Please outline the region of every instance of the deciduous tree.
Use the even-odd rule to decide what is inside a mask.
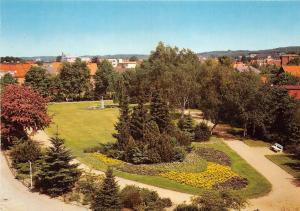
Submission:
[[[8,85],[5,89],[1,95],[2,108],[1,113],[1,134],[6,141],[10,142],[12,137],[22,138],[27,139],[27,132],[30,130],[34,132],[43,129],[48,126],[50,122],[50,118],[47,113],[47,106],[48,100],[44,98],[37,92],[28,87],[24,86],[12,85]]]

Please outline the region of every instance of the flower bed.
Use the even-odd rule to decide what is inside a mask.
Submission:
[[[202,147],[200,148],[196,148],[194,151],[199,157],[205,160],[216,163],[223,165],[229,166],[231,165],[231,161],[229,156],[225,153],[221,151],[206,147]]]
[[[92,153],[92,155],[104,163],[108,165],[119,165],[124,163],[123,161],[107,157],[106,155],[99,153]]]
[[[169,179],[174,180],[180,183],[182,183],[196,187],[203,188],[211,188],[216,184],[225,182],[233,177],[237,177],[239,175],[232,171],[230,167],[211,162],[208,162],[207,170],[202,172],[196,173],[188,173],[173,171],[168,172],[160,174],[160,176],[165,177]]]

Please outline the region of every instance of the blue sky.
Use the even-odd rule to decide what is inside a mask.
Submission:
[[[131,53],[147,54],[155,48],[156,44],[160,41],[183,48],[189,48],[196,52],[200,52],[216,50],[259,49],[273,48],[283,46],[300,45],[300,2],[294,1],[275,2],[269,1],[258,2],[254,1],[231,2],[221,1],[217,2],[193,1],[157,1],[153,2],[147,1],[74,1],[68,0],[40,1],[34,0],[30,1],[20,0],[1,0],[1,18],[0,55],[25,56],[57,55],[63,52],[72,55],[96,55]]]

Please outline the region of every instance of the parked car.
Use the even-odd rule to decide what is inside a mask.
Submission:
[[[283,150],[283,146],[277,143],[276,143],[272,145],[271,145],[270,149],[275,152],[282,152]]]

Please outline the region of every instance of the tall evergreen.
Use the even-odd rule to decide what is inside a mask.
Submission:
[[[129,139],[130,135],[130,118],[129,103],[128,96],[123,88],[119,98],[119,109],[120,113],[119,120],[115,126],[115,128],[117,132],[114,134],[113,135],[117,140],[117,145],[121,151],[125,149]]]
[[[58,137],[55,137],[50,139],[53,146],[49,147],[42,161],[41,167],[35,179],[37,187],[43,192],[48,194],[52,196],[58,196],[63,194],[71,190],[74,186],[75,182],[80,178],[81,172],[77,168],[79,164],[70,164],[70,162],[73,158],[70,151],[64,146],[64,140]]]
[[[130,127],[131,136],[136,140],[139,140],[143,138],[143,136],[146,120],[147,110],[145,109],[143,104],[141,100],[139,100],[139,102],[138,106],[134,107],[133,112],[131,116]]]
[[[154,92],[151,100],[150,109],[151,119],[156,122],[159,128],[160,132],[164,132],[170,125],[171,120],[169,110],[169,108],[166,101],[162,98],[161,94],[159,91],[155,91],[157,92]]]
[[[181,118],[180,119],[178,122],[178,126],[182,131],[192,133],[194,132],[193,124],[193,120],[190,114],[186,115],[185,115]]]
[[[102,186],[99,190],[97,190],[91,205],[92,210],[97,211],[115,211],[120,210],[121,206],[121,201],[119,193],[119,188],[116,181],[111,168],[108,168],[105,179],[104,180]]]

